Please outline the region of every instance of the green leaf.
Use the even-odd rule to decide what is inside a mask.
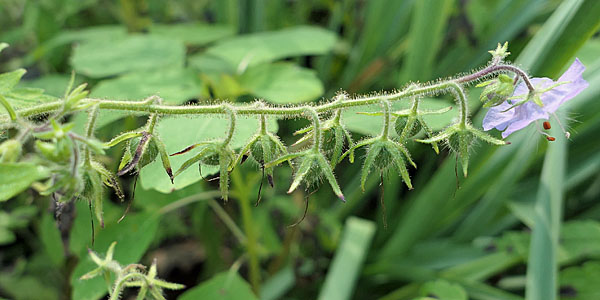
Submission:
[[[141,100],[153,95],[157,95],[163,98],[164,104],[181,104],[190,99],[203,98],[206,93],[200,81],[192,70],[180,68],[171,68],[167,69],[161,69],[154,72],[137,72],[129,73],[113,79],[109,79],[100,81],[91,92],[91,97],[112,99],[119,100]],[[132,114],[127,112],[105,111],[101,111],[98,117],[96,125],[99,128],[121,118],[131,115]],[[75,117],[77,123],[81,128],[86,123],[87,118],[84,114],[80,114]]]
[[[54,265],[58,267],[62,267],[65,260],[65,253],[62,240],[56,222],[52,217],[50,213],[44,212],[39,225],[39,236],[42,242],[44,249],[50,260]]]
[[[54,97],[63,97],[65,93],[65,90],[69,83],[70,79],[70,75],[58,74],[50,74],[31,80],[27,80],[21,81],[19,86],[29,88],[33,88],[43,90],[45,93]],[[83,83],[82,79],[77,77],[74,82],[74,86],[77,86]]]
[[[318,299],[326,299],[330,300],[341,299],[350,299],[355,288],[356,281],[362,269],[363,262],[371,246],[371,240],[374,235],[376,227],[372,221],[361,219],[355,217],[351,217],[347,219],[342,240],[334,257],[326,277],[325,282],[319,294]]]
[[[31,163],[0,163],[0,201],[5,201],[25,190],[34,182],[48,177],[50,174],[49,170],[41,166]]]
[[[600,262],[596,261],[586,262],[583,266],[574,266],[561,271],[560,276],[560,289],[561,299],[578,300],[600,299],[600,289],[597,288],[600,284]]]
[[[546,76],[551,77],[560,72],[564,65],[564,61],[570,60],[579,48],[594,34],[600,29],[600,6],[596,0],[577,0],[562,2],[561,4],[547,21],[542,30],[545,34],[536,35],[536,39],[547,39],[553,46],[540,48],[535,51],[528,46],[523,52],[536,57],[535,62],[532,67],[534,69],[539,69],[539,77]]]
[[[118,25],[105,25],[103,26],[96,26],[75,30],[62,30],[56,35],[29,53],[25,61],[31,62],[42,58],[56,48],[76,42],[110,41],[113,41],[127,37],[127,31],[126,27]]]
[[[320,55],[331,51],[336,41],[336,37],[334,33],[318,27],[303,26],[299,26],[276,31],[255,33],[236,37],[219,42],[214,46],[208,49],[206,53],[222,58],[230,63],[233,67],[238,68],[241,64],[249,66],[277,60],[288,57],[307,55]]]
[[[259,299],[253,293],[248,283],[236,273],[232,272],[224,272],[217,274],[210,279],[193,288],[190,289],[181,295],[178,299],[183,300],[210,299],[235,300],[246,300]]]
[[[444,280],[435,280],[437,281],[428,282],[423,285],[420,291],[420,295],[430,297],[434,299],[445,300],[467,300],[467,293],[460,285],[454,284]]]
[[[1,43],[0,44],[0,54],[5,48],[9,47],[9,44],[3,42]]]
[[[424,0],[415,2],[409,34],[409,44],[404,62],[401,83],[411,80],[428,80],[431,78],[435,57],[440,49],[445,36],[446,24],[453,8],[453,0]]]
[[[270,300],[281,299],[285,294],[288,291],[294,286],[295,282],[295,276],[293,268],[290,266],[288,266],[276,273],[265,282],[261,287],[261,291],[260,300]]]
[[[239,78],[240,85],[251,94],[271,102],[281,104],[299,103],[314,100],[323,94],[324,88],[321,82],[313,70],[302,68],[290,63],[278,63],[274,64],[264,64],[248,68]]]
[[[4,95],[11,91],[19,82],[24,74],[26,73],[26,69],[17,69],[17,70],[10,72],[0,74],[0,94]]]
[[[150,33],[153,35],[180,40],[187,45],[198,46],[202,46],[227,37],[234,35],[234,30],[230,26],[195,23],[184,23],[180,24],[175,24],[169,25],[157,24],[150,26]]]
[[[76,71],[87,76],[97,78],[120,74],[125,72],[158,69],[166,67],[179,67],[183,66],[185,55],[185,47],[181,41],[153,36],[145,35],[131,35],[124,39],[110,40],[99,40],[87,42],[75,47],[71,60],[71,64]]]
[[[191,145],[202,141],[220,139],[224,137],[229,121],[225,119],[206,116],[197,116],[192,119],[186,118],[177,118],[161,119],[157,125],[157,132],[164,142],[166,147],[167,153],[171,154],[179,151]],[[180,189],[201,180],[197,167],[193,167],[189,168],[175,178],[174,184],[171,184],[169,177],[166,174],[160,161],[156,160],[142,169],[140,173],[140,178],[141,184],[144,189],[153,189],[165,193],[169,193],[174,190]],[[236,123],[236,128],[231,146],[234,149],[242,147],[257,131],[259,127],[258,120],[251,118],[239,118]],[[187,154],[174,156],[170,157],[172,167],[176,171],[187,160],[198,152],[193,150]],[[217,167],[202,166],[202,176],[208,176],[217,172]],[[274,119],[270,119],[268,125],[269,132],[277,132],[277,124]]]

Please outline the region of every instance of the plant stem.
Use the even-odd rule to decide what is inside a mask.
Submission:
[[[383,108],[383,127],[381,135],[382,140],[387,140],[389,136],[390,123],[391,107],[390,102],[386,100],[382,100]]]
[[[314,108],[310,107],[306,107],[308,108],[305,108],[305,112],[312,118],[313,128],[313,146],[312,148],[314,152],[319,152],[321,148],[321,144],[322,130],[319,117],[317,112]]]
[[[533,86],[525,72],[518,68],[510,65],[501,64],[499,65],[492,65],[482,70],[454,79],[417,87],[412,86],[401,91],[379,95],[359,97],[353,99],[341,98],[335,101],[315,106],[259,106],[255,104],[225,105],[172,106],[158,104],[154,101],[121,101],[97,99],[90,98],[81,100],[80,104],[97,104],[100,109],[119,110],[123,111],[153,113],[169,115],[223,114],[252,115],[268,115],[284,117],[299,117],[308,109],[312,109],[318,113],[330,112],[334,110],[352,107],[376,104],[383,100],[394,101],[415,96],[434,95],[445,93],[451,83],[460,85],[469,83],[496,73],[512,71],[525,82],[529,89],[533,91]],[[63,101],[54,101],[26,108],[16,111],[18,117],[29,117],[56,111],[62,108]]]
[[[251,204],[248,195],[249,186],[244,184],[245,181],[237,167],[231,174],[234,191],[235,189],[237,197],[240,206],[242,217],[243,226],[246,234],[246,250],[249,261],[249,277],[251,286],[253,291],[256,295],[260,295],[260,267],[258,255],[258,243],[255,229],[255,225],[253,221]]]
[[[228,145],[233,137],[235,131],[236,121],[236,116],[234,111],[231,106],[227,105],[223,105],[223,109],[228,113],[230,122],[229,127],[228,134],[226,138],[223,143],[223,145]]]

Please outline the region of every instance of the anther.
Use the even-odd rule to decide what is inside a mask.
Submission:
[[[555,141],[555,138],[551,136],[546,136],[546,139],[549,141]]]
[[[543,127],[546,131],[547,130],[551,129],[551,125],[550,122],[546,121],[543,122]]]

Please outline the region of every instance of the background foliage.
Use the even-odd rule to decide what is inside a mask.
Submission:
[[[510,41],[513,60],[535,76],[555,77],[577,56],[583,61],[590,86],[561,112],[574,135],[549,144],[530,128],[509,138],[513,145],[502,147],[480,145],[471,159],[469,178],[455,175],[455,158],[444,151],[436,157],[427,145],[408,144],[419,169],[411,173],[415,190],[408,191],[397,176],[387,176],[381,188],[377,177],[368,181],[366,193],[359,190],[360,164],[337,166],[337,173],[348,202],[340,203],[327,186],[312,195],[307,217],[298,227],[287,228],[302,215],[304,192],[286,193],[290,168],[276,168],[274,189],[264,187],[261,205],[253,207],[261,177],[258,167],[245,164],[232,173],[231,201],[219,203],[216,183],[201,180],[194,169],[181,175],[173,187],[158,161],[142,169],[132,209],[123,222],[117,223],[126,205],[106,192],[104,229],[96,228],[93,247],[87,203],[77,202],[71,233],[63,240],[53,221],[49,199],[28,191],[0,204],[0,296],[18,299],[98,299],[107,292],[102,279],[79,281],[79,277],[95,267],[87,254],[88,246],[101,254],[116,240],[115,259],[123,264],[139,262],[148,265],[157,257],[159,277],[186,285],[187,290],[166,292],[167,298],[196,299],[213,295],[227,299],[411,299],[433,297],[444,299],[590,299],[599,298],[600,258],[600,143],[596,142],[600,123],[600,39],[598,35],[600,8],[599,1],[505,0],[484,1],[420,0],[311,0],[307,1],[255,0],[189,1],[117,0],[1,0],[0,5],[0,40],[11,45],[0,54],[0,71],[7,72],[22,67],[28,71],[18,87],[1,94],[21,107],[62,95],[73,69],[78,82],[89,82],[92,97],[115,99],[142,99],[155,93],[171,104],[228,100],[242,103],[257,98],[280,104],[326,100],[342,89],[355,94],[403,87],[409,80],[427,81],[483,66],[498,42]],[[228,122],[222,118],[165,118],[158,128],[171,154],[201,139],[221,137]],[[143,124],[143,117],[105,112],[100,115],[98,137],[103,140]],[[355,114],[363,109],[347,112],[343,118],[355,135],[376,134],[382,125],[377,117]],[[271,121],[270,129],[281,135],[288,146],[294,142],[293,132],[307,124],[302,120]],[[232,146],[241,146],[256,130],[256,120],[242,118]],[[478,90],[470,90],[474,126],[480,126],[484,110],[479,110]],[[456,114],[456,109],[446,115],[426,117],[437,130],[445,127]],[[123,149],[109,152],[105,162],[115,171]],[[424,102],[431,108],[440,108],[454,103],[438,99]],[[132,194],[133,177],[122,179],[128,195]],[[383,227],[381,195],[386,203],[387,229]],[[15,175],[6,168],[0,169],[2,181]],[[73,117],[81,132],[85,118]],[[205,177],[217,171],[205,168]]]

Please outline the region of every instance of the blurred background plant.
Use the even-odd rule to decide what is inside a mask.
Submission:
[[[399,176],[373,177],[360,189],[360,164],[343,163],[335,170],[348,203],[341,203],[328,187],[313,193],[305,221],[289,228],[303,213],[305,192],[285,193],[292,176],[288,167],[274,169],[274,188],[263,188],[261,204],[253,208],[262,174],[257,165],[244,164],[231,174],[231,200],[226,204],[219,202],[218,183],[203,180],[194,172],[186,172],[172,185],[158,160],[142,169],[130,213],[118,224],[125,207],[116,194],[104,193],[104,228],[95,228],[95,242],[92,246],[88,204],[80,200],[66,212],[67,225],[56,226],[50,199],[28,191],[0,204],[0,296],[17,299],[99,299],[108,293],[102,277],[83,281],[79,278],[96,267],[86,248],[102,254],[114,240],[119,243],[113,258],[121,264],[156,265],[159,278],[185,285],[185,289],[164,291],[167,299],[402,299],[600,299],[600,203],[600,143],[596,140],[600,124],[600,19],[600,1],[508,0],[481,1],[469,0],[318,0],[296,1],[271,0],[171,1],[147,0],[0,0],[0,41],[11,45],[0,54],[0,72],[27,68],[22,82],[10,91],[0,90],[0,94],[20,107],[62,96],[74,69],[77,83],[88,82],[92,97],[115,99],[142,99],[158,93],[169,104],[202,103],[216,99],[245,102],[258,98],[277,105],[330,99],[341,89],[351,94],[394,89],[413,81],[426,81],[483,66],[498,42],[510,41],[511,59],[537,77],[556,77],[578,56],[587,67],[584,76],[591,86],[559,112],[573,134],[569,141],[561,137],[549,144],[531,128],[512,135],[506,148],[479,144],[471,158],[468,179],[456,173],[456,158],[443,149],[437,157],[428,145],[408,144],[419,169],[410,171],[414,190],[407,190]],[[227,119],[196,118],[164,118],[157,127],[170,154],[203,139],[218,138],[227,126]],[[96,137],[105,141],[122,132],[140,127],[146,120],[135,115],[100,112]],[[357,140],[360,135],[377,135],[381,129],[381,117],[359,114],[363,109],[346,112],[342,118]],[[304,120],[269,121],[269,130],[276,131],[289,146],[297,139],[291,134],[309,124]],[[231,147],[240,147],[257,129],[256,121],[242,118]],[[471,88],[470,101],[474,125],[480,128],[485,109],[480,109],[479,90]],[[423,117],[437,131],[456,117],[456,108],[448,113]],[[449,99],[423,100],[423,109],[439,109],[455,104]],[[116,171],[123,148],[108,151],[104,163]],[[121,179],[126,195],[133,195],[134,175]],[[84,131],[85,117],[74,116],[75,132]],[[123,299],[135,297],[135,290],[124,290]],[[218,169],[202,168],[206,177]],[[382,224],[384,198],[387,229]],[[396,109],[407,108],[409,103],[394,104]],[[0,178],[12,176],[3,169]],[[174,166],[183,162],[174,156]]]

